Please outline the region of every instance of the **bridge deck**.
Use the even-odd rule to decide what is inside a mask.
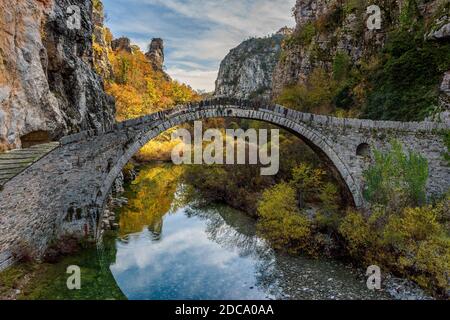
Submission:
[[[6,182],[24,170],[32,164],[40,159],[51,151],[59,146],[59,142],[53,142],[49,143],[36,145],[26,149],[20,149],[9,151],[5,153],[0,153],[0,186],[4,185]]]

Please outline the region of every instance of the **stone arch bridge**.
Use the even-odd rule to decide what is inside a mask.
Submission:
[[[406,148],[417,151],[428,159],[430,175],[427,190],[429,196],[440,195],[448,190],[450,182],[450,170],[442,156],[446,149],[442,133],[450,128],[449,123],[415,122],[409,123],[336,118],[299,112],[276,105],[222,98],[186,105],[116,124],[106,132],[89,131],[65,137],[49,152],[17,174],[5,181],[0,188],[0,270],[7,267],[25,253],[39,259],[53,242],[66,236],[91,236],[97,234],[105,202],[116,178],[129,160],[141,147],[164,131],[178,125],[200,119],[233,117],[259,120],[274,124],[297,135],[322,157],[340,180],[351,202],[358,208],[365,205],[362,195],[363,182],[362,173],[370,161],[370,152],[375,148],[384,150],[389,147],[389,141],[394,138],[402,142]]]

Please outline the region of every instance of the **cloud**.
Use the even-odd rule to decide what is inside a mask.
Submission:
[[[166,54],[166,65],[171,76],[190,85],[195,89],[201,89],[211,91],[214,87],[214,81],[221,61],[229,51],[243,41],[251,37],[259,37],[271,34],[286,25],[291,26],[295,23],[290,12],[296,0],[146,0],[104,0],[106,10],[109,17],[108,24],[116,37],[123,35],[129,37],[145,51],[151,38],[160,37],[165,40]]]
[[[217,77],[218,70],[206,70],[206,71],[195,69],[172,68],[168,68],[167,72],[173,79],[179,81],[179,82],[188,84],[195,89],[200,90],[205,90],[208,92],[213,91],[215,87],[215,81]]]

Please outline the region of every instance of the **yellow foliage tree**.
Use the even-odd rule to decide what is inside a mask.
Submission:
[[[261,235],[271,242],[276,249],[285,250],[289,252],[294,253],[304,250],[307,250],[309,239],[311,235],[311,223],[309,219],[301,213],[297,206],[296,193],[294,189],[288,183],[280,183],[269,189],[264,192],[261,200],[258,206],[258,213],[260,218],[257,225],[258,231]]]
[[[154,70],[149,60],[137,46],[132,46],[131,52],[122,50],[110,51],[108,55],[111,63],[114,75],[112,79],[106,79],[106,91],[116,99],[116,120],[122,121],[139,117],[159,111],[175,105],[199,100],[200,97],[193,89],[186,85],[172,80],[162,71],[158,70]],[[157,138],[143,148],[138,155],[138,159],[142,160],[161,159],[162,155],[167,160],[174,145],[174,143],[162,138]]]

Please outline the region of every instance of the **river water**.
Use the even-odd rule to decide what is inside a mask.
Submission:
[[[66,258],[54,265],[47,265],[45,270],[24,293],[26,298],[41,299],[136,299],[140,300],[223,299],[389,299],[384,292],[375,293],[367,289],[363,274],[340,262],[327,259],[313,259],[301,256],[291,256],[275,252],[266,241],[257,236],[254,220],[242,213],[224,205],[215,204],[199,206],[185,199],[179,179],[181,168],[164,165],[143,167],[134,183],[127,188],[126,196],[129,200],[128,204],[120,210],[119,231],[106,235],[97,249],[88,248],[76,255]],[[81,290],[69,291],[66,285],[68,275],[64,272],[69,265],[81,266]]]

